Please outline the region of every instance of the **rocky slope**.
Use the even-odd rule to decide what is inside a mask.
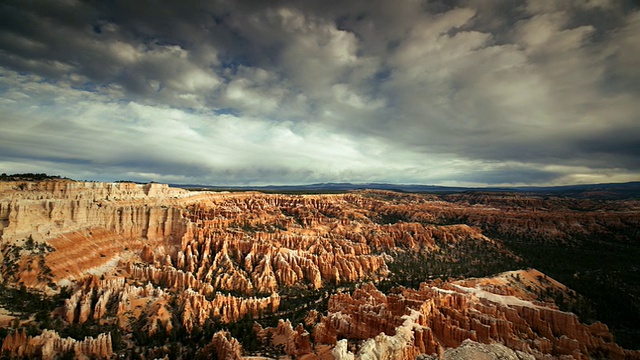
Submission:
[[[4,350],[14,356],[40,356],[53,358],[67,354],[91,357],[129,356],[187,358],[213,351],[221,358],[239,358],[243,353],[284,354],[297,358],[414,358],[419,355],[447,356],[448,348],[479,348],[465,339],[482,344],[497,343],[516,354],[529,354],[537,358],[566,357],[581,359],[598,354],[616,358],[638,358],[638,353],[620,349],[604,324],[584,325],[575,315],[558,310],[547,293],[576,298],[572,291],[535,270],[507,273],[497,277],[446,281],[428,280],[440,277],[479,275],[513,268],[523,261],[486,234],[495,232],[536,234],[556,243],[575,241],[577,234],[633,229],[638,223],[638,210],[632,207],[623,212],[617,204],[607,202],[605,212],[587,209],[595,204],[488,197],[441,197],[372,191],[327,195],[275,195],[256,193],[190,192],[160,184],[102,183],[63,181],[37,182],[0,182],[0,223],[4,312]],[[555,218],[549,210],[536,217],[532,215],[545,206],[559,207]],[[19,299],[34,310],[35,316],[13,305]],[[494,345],[496,355],[505,349]]]
[[[315,328],[314,338],[318,341],[335,343],[337,338],[366,340],[360,346],[354,358],[366,359],[372,357],[402,359],[413,359],[422,354],[443,355],[445,349],[458,347],[466,340],[489,344],[498,342],[513,350],[532,355],[536,358],[561,358],[587,359],[595,355],[610,359],[628,359],[640,357],[640,352],[625,350],[616,345],[606,325],[597,322],[591,325],[582,324],[574,314],[561,311],[552,303],[542,302],[535,293],[542,293],[548,287],[562,290],[562,286],[534,270],[504,273],[492,278],[444,282],[425,283],[417,290],[401,288],[386,296],[370,284],[363,285],[350,294],[333,295],[329,303],[329,312]],[[337,359],[352,359],[355,355],[348,351],[349,340],[339,340],[333,353]]]

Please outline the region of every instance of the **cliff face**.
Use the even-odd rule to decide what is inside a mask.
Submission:
[[[3,241],[8,242],[22,239],[30,235],[36,240],[48,239],[55,235],[81,229],[104,228],[125,237],[144,237],[150,239],[181,236],[180,226],[172,221],[180,219],[180,212],[174,213],[174,209],[166,206],[190,195],[186,191],[159,184],[140,185],[128,183],[98,183],[60,182],[50,182],[28,183],[19,190],[10,188],[4,183],[4,191],[0,191],[0,219],[5,225],[2,231]]]
[[[81,183],[65,181],[13,184],[4,182],[0,194],[0,232],[3,246],[24,246],[27,240],[46,244],[53,249],[46,257],[46,264],[55,280],[67,279],[72,280],[82,276],[86,272],[104,273],[106,267],[113,267],[121,258],[136,253],[145,243],[164,248],[179,242],[186,231],[187,222],[182,218],[182,209],[173,205],[188,200],[190,193],[180,189],[175,189],[159,184],[140,185],[127,183],[106,184],[102,183]],[[36,287],[39,281],[27,273],[19,276],[26,285]],[[26,269],[22,268],[18,270],[24,273]]]

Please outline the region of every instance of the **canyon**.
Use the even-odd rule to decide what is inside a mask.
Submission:
[[[226,192],[190,191],[161,184],[79,182],[60,179],[52,181],[0,181],[1,299],[2,352],[10,357],[75,358],[218,358],[385,359],[450,358],[478,352],[504,357],[546,359],[640,359],[640,351],[621,348],[607,324],[569,312],[585,301],[583,296],[539,270],[528,267],[528,260],[514,250],[520,243],[577,248],[599,236],[620,246],[636,249],[640,224],[640,202],[591,200],[503,193],[417,194],[364,190],[332,194],[269,194],[258,192]]]

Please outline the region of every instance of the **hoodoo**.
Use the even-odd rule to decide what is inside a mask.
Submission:
[[[160,184],[100,183],[59,181],[0,182],[0,222],[2,261],[1,323],[5,334],[1,351],[13,357],[58,358],[62,356],[101,358],[140,356],[147,358],[189,358],[215,353],[218,358],[238,359],[244,356],[286,356],[305,359],[379,359],[454,358],[479,352],[518,359],[587,358],[638,359],[640,352],[620,348],[606,324],[586,321],[563,307],[582,300],[575,292],[535,269],[519,270],[525,262],[492,236],[540,237],[558,245],[577,241],[584,232],[612,233],[639,224],[638,208],[626,207],[624,211],[593,212],[565,207],[532,216],[525,206],[506,197],[470,199],[454,195],[437,196],[366,191],[327,195],[193,192]]]

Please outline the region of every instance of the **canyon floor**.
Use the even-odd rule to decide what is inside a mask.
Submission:
[[[608,199],[597,196],[564,196],[556,194],[469,191],[437,194],[360,190],[329,194],[269,194],[258,192],[190,191],[158,184],[80,182],[58,179],[39,181],[0,181],[0,231],[1,237],[0,331],[3,358],[271,359],[640,359],[640,202],[635,197]]]

